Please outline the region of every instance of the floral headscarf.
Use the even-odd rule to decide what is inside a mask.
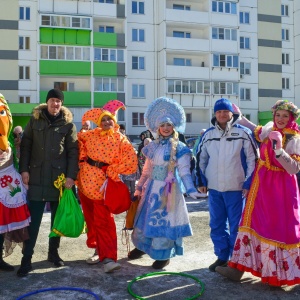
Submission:
[[[272,107],[272,108],[274,127],[276,127],[275,120],[275,115],[276,111],[281,110],[285,110],[289,111],[289,115],[290,115],[288,123],[284,129],[290,129],[300,132],[298,128],[298,123],[297,125],[296,121],[300,115],[300,111],[296,105],[291,102],[289,102],[286,100],[278,100]],[[276,130],[280,131],[277,127]]]

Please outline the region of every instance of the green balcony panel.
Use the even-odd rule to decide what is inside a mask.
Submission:
[[[13,127],[17,126],[21,126],[24,128],[27,124],[28,123],[31,116],[32,116],[32,112],[35,107],[39,105],[38,103],[9,103],[10,110],[12,114],[13,120]]]
[[[53,44],[53,29],[51,28],[40,28],[40,42],[43,44]]]
[[[38,103],[9,103],[9,107],[12,114],[13,115],[28,115],[28,116],[32,115],[32,112],[33,108],[39,105]]]
[[[21,126],[24,129],[29,121],[31,116],[14,116],[13,114],[13,127],[17,126]]]
[[[111,62],[94,62],[94,75],[96,76],[115,77],[118,75],[117,68],[117,63]]]
[[[86,46],[90,46],[91,40],[90,36],[91,32],[88,30],[71,29],[57,28],[40,28],[40,40],[41,44],[71,45]]]
[[[117,93],[107,92],[95,92],[94,95],[94,107],[101,107],[105,104],[110,100],[118,99],[117,98]]]
[[[84,45],[89,46],[91,43],[90,35],[90,31],[84,30],[86,31],[82,30],[78,30],[77,35],[77,42],[76,44]]]
[[[65,44],[68,45],[76,45],[77,43],[77,31],[75,30],[69,30],[65,31]]]
[[[61,76],[59,75],[72,76],[87,76],[91,75],[91,67],[90,62],[72,61],[66,61],[58,60],[52,61],[44,60],[40,60],[40,75],[56,75]]]
[[[273,120],[273,116],[271,112],[272,111],[261,111],[263,112],[258,112],[258,120],[260,125],[264,125],[268,123],[268,122]]]
[[[64,105],[68,107],[68,106],[73,107],[90,107],[91,105],[91,92],[83,92],[77,91],[79,92],[73,91],[63,91],[64,95]],[[48,91],[40,91],[40,102],[43,103],[46,98]]]
[[[94,45],[97,46],[113,48],[116,48],[117,46],[117,34],[113,33],[105,33],[99,32],[95,32],[93,33],[94,37]]]
[[[65,30],[60,28],[56,28],[54,29],[53,30],[53,43],[56,44],[65,44]]]

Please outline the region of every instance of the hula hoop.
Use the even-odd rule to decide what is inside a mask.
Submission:
[[[95,294],[89,290],[84,289],[80,288],[72,287],[56,287],[52,288],[48,288],[42,289],[27,293],[27,294],[22,295],[15,300],[20,300],[32,295],[36,294],[50,291],[65,290],[69,290],[76,291],[89,294],[93,296],[96,300],[100,300],[100,298]]]
[[[133,292],[131,288],[133,284],[134,283],[144,278],[149,277],[160,275],[172,275],[185,277],[190,278],[197,282],[200,286],[201,288],[200,292],[193,296],[189,298],[183,299],[186,300],[192,300],[197,298],[203,294],[204,290],[204,283],[202,282],[197,278],[191,275],[185,273],[177,272],[154,272],[150,273],[144,274],[133,279],[128,285],[127,289],[130,295],[140,300],[145,300],[145,298],[141,298],[143,297],[137,295]]]

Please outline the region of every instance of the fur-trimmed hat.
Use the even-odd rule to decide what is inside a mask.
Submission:
[[[233,114],[234,112],[233,107],[231,102],[228,99],[222,98],[220,99],[215,102],[214,109],[214,113],[216,113],[216,111],[223,110],[227,110],[232,112]]]
[[[148,106],[144,115],[144,119],[146,127],[152,132],[156,132],[161,124],[165,123],[169,123],[173,125],[176,130],[181,133],[184,133],[185,129],[186,121],[185,113],[183,108],[178,102],[173,99],[164,97],[161,97],[156,99]]]
[[[55,98],[60,99],[63,103],[64,99],[64,95],[62,91],[58,89],[53,89],[49,90],[49,91],[46,98],[46,102],[51,98]]]

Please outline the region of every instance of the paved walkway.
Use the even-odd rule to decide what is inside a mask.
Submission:
[[[22,295],[39,289],[61,287],[71,287],[87,289],[98,295],[100,299],[111,300],[135,299],[127,291],[128,283],[137,276],[155,271],[150,267],[153,261],[146,256],[138,260],[132,261],[127,261],[127,250],[124,237],[122,237],[122,229],[124,221],[124,214],[116,216],[119,240],[118,253],[122,268],[111,274],[104,273],[101,263],[91,266],[85,264],[85,259],[94,252],[90,249],[87,249],[85,243],[85,234],[76,239],[63,238],[61,243],[60,256],[65,260],[66,266],[58,269],[53,267],[47,260],[48,237],[50,226],[50,214],[45,212],[33,259],[33,271],[26,278],[18,278],[15,272],[0,272],[0,300],[14,300]],[[274,288],[261,284],[258,279],[248,274],[244,276],[242,282],[238,283],[231,282],[217,274],[209,271],[207,267],[216,259],[213,253],[208,224],[209,221],[207,199],[193,200],[188,198],[187,203],[194,234],[194,236],[185,239],[185,256],[173,258],[164,271],[173,272],[183,272],[199,278],[205,285],[205,291],[199,299],[212,300],[220,299],[225,300],[246,300],[250,299],[261,300],[296,300],[300,299],[300,286],[285,288]],[[163,277],[153,277],[134,283],[132,287],[133,292],[148,299],[155,300],[179,300],[191,297],[199,292],[200,288],[192,279],[179,276],[165,276]],[[51,291],[25,298],[29,300],[38,299],[48,300],[61,299],[65,300],[74,299],[90,300],[96,298],[91,295],[75,291]],[[21,260],[21,248],[16,248],[15,252],[5,260],[18,268]]]

